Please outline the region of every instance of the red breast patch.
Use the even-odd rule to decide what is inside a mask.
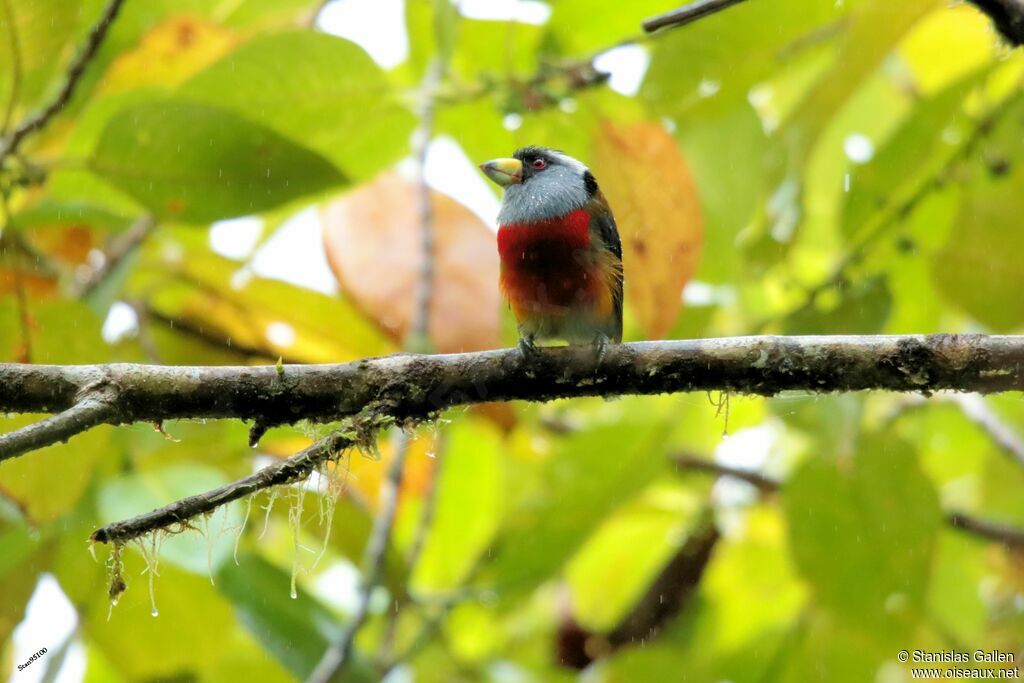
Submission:
[[[501,286],[518,318],[532,313],[563,314],[569,308],[581,306],[592,307],[605,287],[605,281],[590,251],[590,215],[581,208],[563,217],[524,224],[502,225],[498,233],[498,246],[501,259]]]

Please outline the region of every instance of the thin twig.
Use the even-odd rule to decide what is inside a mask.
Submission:
[[[763,474],[754,471],[727,466],[705,458],[689,454],[677,454],[672,459],[673,463],[680,469],[691,471],[696,471],[725,476],[746,482],[754,486],[763,494],[776,492],[782,485],[780,481]]]
[[[966,418],[987,434],[1001,452],[1008,456],[1015,464],[1024,467],[1024,442],[1011,426],[1004,422],[992,409],[981,395],[950,392],[939,392],[930,397],[916,396],[908,396],[899,401],[882,417],[882,424],[887,426],[909,412],[937,403],[947,403],[955,405]]]
[[[420,514],[406,558],[406,565],[411,573],[416,569],[434,521],[439,491],[439,481],[441,477],[444,460],[444,438],[439,432],[433,447],[434,466],[426,490],[423,494]],[[383,670],[388,670],[393,664],[392,658],[395,638],[397,631],[400,602],[396,597],[395,609],[388,612],[389,619],[382,635],[377,658]],[[409,602],[407,594],[401,602],[405,603]]]
[[[72,296],[79,298],[87,297],[99,287],[118,267],[121,263],[139,247],[152,232],[156,225],[155,218],[149,214],[145,214],[137,219],[127,230],[117,235],[106,252],[103,262],[96,267],[79,274],[72,288]]]
[[[1009,548],[1024,552],[1024,530],[1010,525],[976,518],[960,512],[950,512],[945,519],[954,528],[988,540],[999,542]]]
[[[945,521],[953,528],[990,540],[997,541],[1012,549],[1024,550],[1024,529],[988,520],[980,519],[964,513],[953,511],[945,514]],[[784,482],[753,471],[726,466],[708,459],[703,459],[687,454],[674,456],[673,461],[681,469],[724,476],[744,481],[753,485],[763,494],[776,492],[785,486]]]
[[[363,584],[360,589],[357,609],[340,638],[327,649],[311,675],[307,678],[307,683],[326,683],[343,669],[351,654],[355,639],[366,619],[372,594],[382,578],[387,550],[389,546],[411,436],[401,431],[386,479],[380,491],[380,504],[371,535],[364,552],[362,567]],[[419,286],[406,346],[418,349],[429,346],[429,321],[434,288],[434,216],[431,191],[426,181],[425,168],[429,143],[433,133],[436,92],[444,74],[445,64],[440,58],[435,58],[428,66],[421,85],[420,121],[414,140],[418,165],[418,199],[421,259]]]
[[[435,263],[434,250],[434,214],[431,190],[426,181],[425,172],[430,140],[433,132],[436,93],[444,73],[444,64],[440,58],[434,58],[427,68],[421,89],[420,123],[414,138],[415,156],[418,164],[417,195],[420,235],[420,266],[419,279],[410,330],[411,343],[407,342],[406,347],[417,351],[423,347],[429,335],[429,324],[433,294]]]
[[[43,128],[71,99],[87,67],[97,53],[120,9],[125,0],[110,0],[97,22],[92,28],[84,45],[67,68],[65,80],[52,101],[35,114],[29,117],[16,127],[12,133],[0,142],[0,167],[7,156],[15,152],[28,135]]]
[[[213,490],[173,502],[168,505],[136,517],[106,525],[93,533],[89,540],[104,543],[126,543],[158,529],[167,529],[176,524],[188,529],[192,519],[243,497],[275,486],[289,484],[306,478],[324,462],[335,459],[346,449],[354,445],[353,437],[344,430],[337,430],[291,457],[268,466],[249,476]]]
[[[942,397],[957,405],[965,416],[988,435],[999,449],[1019,466],[1024,467],[1024,443],[1016,432],[996,415],[982,396],[975,394],[952,394]]]
[[[46,667],[40,680],[40,683],[56,683],[59,675],[63,669],[69,652],[75,640],[79,637],[82,625],[85,614],[79,613],[74,627],[63,641],[52,654],[47,658]]]
[[[117,409],[113,398],[104,391],[82,397],[79,402],[66,410],[14,431],[0,435],[0,462],[13,458],[26,452],[36,450],[60,442],[66,442],[69,438],[100,424],[108,422],[116,415]]]
[[[328,683],[343,668],[350,657],[355,638],[367,618],[373,591],[380,582],[383,576],[387,549],[389,545],[397,506],[406,457],[409,449],[410,436],[403,431],[398,434],[398,439],[386,478],[380,490],[379,507],[364,553],[362,564],[363,581],[360,590],[357,608],[339,640],[330,645],[313,671],[305,683]]]
[[[411,570],[416,567],[426,543],[426,539],[432,526],[436,510],[437,496],[440,489],[438,484],[442,475],[444,459],[444,440],[442,435],[438,434],[436,442],[433,447],[434,468],[423,496],[422,510],[417,525],[407,556],[407,563]]]
[[[668,27],[673,28],[683,26],[738,4],[745,0],[698,0],[687,5],[643,21],[642,25],[644,30],[649,33]]]

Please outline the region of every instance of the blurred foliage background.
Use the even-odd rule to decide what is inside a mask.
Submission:
[[[355,42],[328,34],[312,0],[128,0],[67,107],[3,161],[0,254],[0,360],[45,363],[144,362],[206,364],[342,361],[399,351],[411,323],[419,264],[417,134],[455,159],[433,173],[436,244],[430,339],[439,352],[511,345],[514,327],[499,300],[492,216],[463,204],[484,186],[466,163],[506,155],[524,143],[557,147],[589,163],[616,211],[626,251],[628,340],[762,333],[1020,332],[1023,325],[1024,63],[974,7],[944,0],[753,0],[692,25],[642,38],[638,22],[677,3],[673,0],[529,0],[524,21],[478,18],[483,3],[405,0],[401,18],[378,28],[409,44],[399,63],[382,65]],[[895,660],[900,648],[1024,651],[1024,554],[946,525],[949,510],[1024,526],[1024,469],[970,417],[980,414],[1020,429],[1024,412],[1018,396],[920,401],[880,394],[762,398],[693,395],[458,409],[418,431],[409,453],[385,575],[357,641],[350,680],[426,681],[904,681],[910,670]],[[125,550],[127,592],[115,609],[108,605],[104,548],[93,560],[84,541],[94,528],[238,478],[305,445],[322,427],[273,429],[253,453],[241,423],[177,423],[95,429],[71,441],[0,465],[0,670],[16,681],[293,681],[305,677],[354,611],[362,554],[396,436],[382,436],[379,453],[351,453],[329,486],[292,487],[219,512],[188,533]],[[99,0],[0,0],[0,124],[6,133],[51,99],[105,4]],[[694,457],[758,471],[784,482],[779,491],[693,470]],[[296,283],[326,260],[336,281],[319,290]],[[42,646],[50,652],[22,674],[15,667]],[[0,432],[28,423],[30,416],[0,416]],[[625,66],[643,78],[635,87],[615,80]],[[431,68],[442,74],[435,88],[420,88]]]

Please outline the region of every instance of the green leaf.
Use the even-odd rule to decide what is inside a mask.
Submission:
[[[496,79],[532,76],[537,68],[538,49],[542,34],[542,27],[518,22],[464,20],[459,23],[457,47],[452,62],[453,69],[468,79],[491,78]]]
[[[38,203],[15,214],[12,220],[12,226],[17,229],[26,229],[61,228],[84,225],[91,229],[111,232],[123,230],[130,226],[132,222],[129,217],[114,212],[103,206],[82,202],[66,201],[47,197]]]
[[[314,598],[299,587],[293,600],[289,594],[289,575],[255,554],[244,554],[239,557],[239,564],[227,563],[216,579],[222,593],[234,604],[241,622],[274,657],[299,679],[305,679],[313,670],[329,643],[336,641],[341,636],[343,629],[337,618]],[[358,659],[348,669],[352,681],[369,681],[376,680],[367,671],[365,662]]]
[[[681,3],[675,0],[634,0],[625,4],[614,0],[560,0],[553,4],[551,17],[547,25],[552,41],[564,55],[584,54],[605,48],[640,32],[641,22],[645,19],[675,8]]]
[[[56,444],[4,463],[0,470],[0,487],[21,504],[29,518],[37,522],[56,519],[72,508],[88,488],[97,464],[109,453],[113,427],[99,426],[74,437],[67,443]],[[26,306],[30,357],[32,362],[60,364],[83,363],[101,363],[109,360],[109,349],[102,340],[100,320],[81,302],[62,300],[29,301]],[[13,297],[0,298],[0,360],[14,360],[17,350],[23,348],[21,313]],[[44,415],[0,416],[0,433],[9,432],[44,418]]]
[[[902,38],[922,17],[937,6],[937,0],[905,0],[897,4],[886,0],[863,0],[851,14],[849,25],[836,56],[797,103],[791,114],[774,135],[774,144],[767,155],[762,205],[755,221],[742,237],[750,257],[764,265],[777,259],[793,241],[798,229],[804,221],[806,184],[805,173],[808,162],[822,136],[853,95],[860,90]]]
[[[888,141],[868,163],[850,169],[849,192],[842,214],[842,231],[848,237],[859,235],[874,213],[884,214],[910,199],[960,147],[954,143],[969,134],[967,117],[963,109],[964,100],[988,69],[983,69],[952,85],[917,105],[890,137]]]
[[[985,576],[985,544],[956,530],[949,530],[940,534],[935,563],[928,598],[929,611],[947,632],[951,633],[962,642],[982,642],[987,620],[987,609],[979,587],[983,584]]]
[[[737,538],[729,534],[716,546],[714,557],[707,569],[701,585],[702,594],[715,619],[701,623],[703,627],[694,638],[694,649],[740,654],[739,660],[751,659],[752,650],[757,650],[756,644],[765,634],[784,629],[797,619],[806,602],[806,590],[789,559],[784,521],[777,506],[765,503],[748,509],[744,519],[742,536]]]
[[[431,59],[440,58],[446,65],[450,60],[464,22],[452,0],[405,0],[404,7],[405,26],[409,41],[409,56],[400,71],[411,84],[419,84]]]
[[[823,310],[813,307],[801,310],[785,319],[784,334],[871,334],[880,332],[884,326],[891,310],[893,297],[884,275],[878,275],[839,290],[840,301],[830,309]]]
[[[718,107],[734,106],[744,101],[751,86],[772,72],[786,48],[809,32],[841,20],[852,6],[859,6],[860,2],[822,2],[808,3],[801,0],[759,0],[744,3],[667,34],[654,44],[650,65],[642,90],[643,97],[653,103],[661,113],[672,115],[695,105],[703,99],[700,86],[704,84],[703,92],[712,92],[710,105]]]
[[[571,596],[573,617],[583,628],[598,632],[611,632],[645,592],[670,558],[685,540],[688,525],[699,524],[702,500],[707,491],[688,491],[677,486],[654,485],[631,504],[609,518],[591,535],[567,565],[565,573]],[[622,550],[627,547],[632,549],[627,553]]]
[[[112,117],[106,126],[88,163],[90,169],[137,199],[162,218],[194,222],[203,222],[267,210],[297,197],[319,192],[345,183],[345,177],[324,158],[286,139],[273,131],[230,112],[203,104],[166,100],[127,108]]]
[[[275,280],[253,276],[239,264],[211,253],[197,244],[206,237],[184,230],[163,230],[164,242],[156,242],[143,255],[136,273],[126,289],[132,296],[145,296],[149,307],[162,318],[177,321],[178,325],[187,329],[202,329],[204,337],[237,349],[240,353],[259,354],[272,361],[282,355],[287,361],[310,362],[339,362],[392,352],[393,348],[380,331],[347,301]],[[284,325],[293,339],[279,339],[267,333]],[[185,352],[179,341],[166,349],[173,355]],[[179,363],[190,363],[187,357],[172,356]],[[166,329],[162,324],[154,329]]]
[[[744,103],[722,116],[683,116],[677,123],[677,135],[687,160],[691,165],[705,222],[703,254],[696,278],[703,281],[730,283],[735,282],[741,268],[741,255],[735,247],[736,237],[751,219],[757,205],[761,166],[767,142],[761,123],[752,107]]]
[[[655,420],[597,426],[570,436],[547,459],[538,473],[539,479],[516,509],[509,511],[509,521],[491,567],[496,584],[510,592],[529,588],[556,572],[606,516],[645,487],[659,473],[665,470],[667,462],[663,448],[666,425]]]
[[[458,588],[490,542],[497,527],[503,503],[502,497],[501,444],[494,431],[484,424],[461,420],[447,428],[443,452],[433,521],[412,580],[415,593]]]
[[[0,124],[9,102],[13,99],[14,111],[21,116],[28,114],[46,92],[51,80],[62,74],[64,63],[69,55],[68,47],[80,22],[90,22],[94,20],[80,2],[69,5],[61,0],[4,0],[0,7],[0,41],[4,45],[0,49]]]
[[[166,679],[172,676],[191,676],[215,664],[224,654],[223,643],[237,634],[230,604],[212,587],[209,578],[182,572],[169,564],[160,564],[159,575],[153,575],[153,593],[151,597],[148,586],[149,575],[136,551],[126,550],[124,577],[130,586],[112,611],[107,609],[104,600],[82,614],[82,625],[85,637],[100,646],[108,659],[128,680]],[[94,590],[101,595],[106,594],[104,585],[95,585]],[[154,601],[159,615],[153,617]]]
[[[910,446],[887,435],[863,438],[852,464],[818,457],[810,460],[797,470],[784,490],[783,502],[790,529],[793,556],[799,570],[810,582],[820,603],[841,618],[874,630],[902,633],[920,612],[928,589],[928,577],[941,519],[936,492],[920,470]]]
[[[774,679],[790,683],[805,683],[812,681],[835,683],[858,683],[881,678],[880,667],[885,659],[895,661],[895,655],[906,643],[905,636],[887,639],[881,633],[870,631],[858,631],[845,622],[820,613],[811,615],[805,624],[798,626],[799,638],[794,638],[790,647],[780,653],[778,666],[783,669]]]
[[[408,138],[414,124],[414,117],[398,100],[383,71],[361,48],[348,41],[319,32],[297,30],[254,38],[203,71],[182,86],[180,93],[183,97],[230,110],[308,147],[338,165],[350,177],[366,179],[398,159],[408,148]]]
[[[936,286],[947,301],[961,308],[981,323],[998,332],[1009,331],[1024,324],[1024,309],[1021,305],[1019,293],[1024,287],[1024,263],[1020,256],[1024,247],[1024,236],[1018,228],[1024,205],[1024,195],[1020,192],[1024,182],[1024,166],[1018,166],[1011,175],[985,178],[973,184],[964,198],[948,243],[935,257],[933,263],[933,276]]]
[[[0,525],[0,653],[17,624],[22,620],[28,600],[34,591],[41,573],[51,564],[53,555],[52,546],[44,543],[45,538],[39,532],[20,525]]]

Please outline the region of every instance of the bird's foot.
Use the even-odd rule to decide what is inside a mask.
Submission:
[[[532,361],[538,357],[540,353],[539,347],[535,344],[533,335],[525,335],[520,337],[517,346],[518,350],[523,361],[526,362]]]
[[[596,361],[596,365],[600,366],[605,358],[610,342],[610,340],[608,336],[604,334],[600,334],[595,338],[593,343]]]

